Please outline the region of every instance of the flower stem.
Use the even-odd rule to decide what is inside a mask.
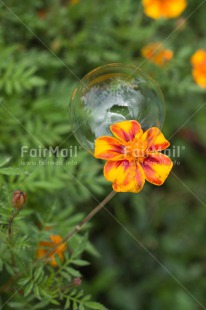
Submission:
[[[55,249],[56,249],[62,244],[67,242],[75,233],[79,232],[84,225],[91,219],[114,197],[116,193],[115,191],[112,191],[108,196],[91,211],[76,227],[63,238],[63,240],[53,247],[52,247],[50,251],[47,252],[45,256],[40,259],[40,260],[44,260],[49,254],[54,253],[55,253]]]
[[[11,260],[13,267],[15,264],[15,259],[12,247],[12,225],[13,221],[15,218],[19,213],[21,209],[21,208],[17,209],[14,209],[12,212],[10,217],[8,221],[8,240],[11,246]]]
[[[116,193],[115,191],[112,191],[106,198],[91,211],[80,223],[76,226],[74,230],[69,233],[62,241],[62,243],[64,243],[70,238],[84,226],[90,219],[94,217],[94,215],[100,211],[113,197]]]
[[[12,230],[12,224],[14,219],[18,214],[20,210],[20,207],[17,211],[17,209],[13,210],[8,222],[8,235],[9,239],[11,238]]]

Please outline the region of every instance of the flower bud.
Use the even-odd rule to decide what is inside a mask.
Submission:
[[[73,279],[73,285],[78,287],[79,286],[80,286],[82,282],[81,278],[76,277],[76,278]]]
[[[179,17],[181,18],[177,19],[175,24],[176,24],[175,30],[181,31],[185,29],[187,26],[187,19],[183,18],[184,17]]]
[[[18,190],[14,192],[12,198],[12,202],[13,208],[18,209],[19,209],[25,204],[27,196],[24,192]]]

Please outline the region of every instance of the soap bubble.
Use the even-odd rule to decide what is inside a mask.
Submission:
[[[144,72],[135,66],[122,64],[109,64],[95,69],[86,75],[78,84],[73,93],[70,104],[70,116],[73,133],[82,147],[93,153],[94,149],[94,143],[95,139],[101,136],[113,136],[109,128],[111,124],[126,120],[135,120],[139,122],[144,130],[154,126],[161,128],[163,124],[165,112],[164,107],[164,98],[157,84]]]

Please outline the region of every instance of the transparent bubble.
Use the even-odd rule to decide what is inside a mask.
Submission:
[[[93,153],[95,139],[101,136],[113,136],[109,128],[111,124],[126,120],[137,120],[141,125],[144,131],[153,126],[160,128],[163,126],[165,112],[164,107],[164,98],[157,84],[144,72],[140,69],[132,65],[116,64],[109,64],[95,69],[86,75],[78,84],[73,93],[70,104],[70,116],[73,132],[80,145],[89,151]]]

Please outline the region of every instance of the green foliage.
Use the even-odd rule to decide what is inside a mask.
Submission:
[[[0,2],[0,192],[0,308],[5,309],[58,309],[81,310],[85,309],[138,310],[191,310],[202,309],[205,304],[206,279],[205,224],[206,219],[205,204],[206,199],[205,184],[206,99],[205,92],[193,80],[190,59],[195,50],[206,47],[205,3],[197,10],[198,1],[190,0],[182,16],[171,20],[152,20],[144,15],[141,1],[133,0],[80,0],[75,5],[69,0],[7,1]],[[51,234],[65,237],[111,189],[102,176],[102,164],[80,148],[74,138],[70,127],[68,107],[72,92],[79,79],[95,67],[112,62],[130,63],[141,67],[157,81],[165,97],[167,112],[163,131],[173,146],[181,146],[181,156],[172,158],[175,162],[173,173],[162,188],[146,185],[141,193],[137,195],[126,193],[120,194],[110,202],[107,211],[102,210],[94,220],[68,242],[63,261],[56,255],[57,266],[53,267],[48,263],[37,261],[38,244],[42,241],[49,242]],[[174,52],[174,57],[165,67],[159,67],[141,56],[141,48],[152,42],[162,42]],[[12,193],[16,190],[26,191],[27,203],[13,221],[11,239],[8,235],[8,224],[12,211]],[[68,150],[68,157],[58,157],[48,149],[58,147]],[[28,153],[31,149],[48,150],[45,157],[37,153]],[[74,278],[81,278],[82,284],[75,287]],[[185,18],[185,24],[178,27]]]
[[[25,58],[19,60],[15,55],[19,53],[18,48],[12,48],[14,49],[8,48],[4,49],[1,47],[4,53],[0,50],[2,56],[0,70],[1,77],[0,86],[0,90],[8,95],[19,93],[23,93],[24,90],[32,90],[33,88],[45,85],[45,80],[42,78],[35,75],[36,69],[33,65],[33,68],[28,62],[23,59]]]

